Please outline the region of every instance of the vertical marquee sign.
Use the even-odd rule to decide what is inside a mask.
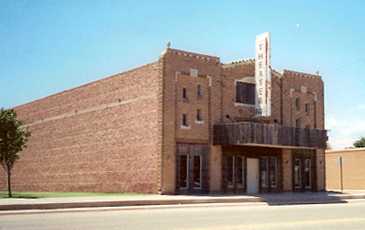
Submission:
[[[255,68],[256,93],[256,112],[258,116],[271,116],[271,48],[270,33],[266,32],[257,36],[256,37],[256,45]]]

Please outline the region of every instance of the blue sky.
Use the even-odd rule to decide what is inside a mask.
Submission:
[[[326,118],[326,128],[330,130],[330,144],[335,148],[350,146],[355,139],[365,134],[365,77],[363,71],[365,64],[365,26],[364,1],[265,1],[89,1],[26,1],[22,0],[12,1],[0,0],[0,107],[10,107],[34,100],[60,91],[156,60],[168,41],[172,42],[172,47],[220,56],[223,62],[252,57],[254,56],[254,41],[257,34],[267,31],[272,33],[272,60],[274,68],[279,70],[284,68],[313,73],[318,70],[325,80]]]

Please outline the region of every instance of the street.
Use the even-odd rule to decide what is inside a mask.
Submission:
[[[357,201],[352,201],[348,203],[334,204],[299,205],[288,205],[270,206],[266,204],[259,204],[209,205],[197,205],[174,207],[152,208],[154,209],[143,208],[120,210],[73,212],[57,213],[48,213],[9,215],[0,215],[0,230],[14,229],[25,230],[35,229],[39,230],[46,229],[121,229],[125,230],[148,229],[189,229],[193,230],[204,229],[216,230],[241,229],[249,230],[264,229],[319,229],[323,230],[330,229],[365,229],[365,202]]]

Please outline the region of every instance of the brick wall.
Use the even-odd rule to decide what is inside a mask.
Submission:
[[[150,192],[157,193],[160,188],[161,146],[162,118],[161,113],[162,89],[161,64],[157,62],[136,69],[94,82],[41,99],[15,108],[20,119],[24,121],[32,133],[27,149],[21,153],[21,157],[15,166],[13,174],[13,188],[17,191],[92,191],[115,192]],[[1,188],[6,187],[2,181]]]
[[[218,119],[215,112],[219,114],[220,102],[220,95],[218,92],[218,98],[214,95],[214,104],[210,109],[216,112],[206,111],[207,106],[201,103],[208,102],[209,94],[213,95],[208,91],[212,91],[214,86],[218,88],[220,76],[220,63],[219,58],[212,56],[183,51],[174,49],[167,49],[161,58],[163,65],[164,86],[163,97],[163,161],[163,171],[162,175],[163,179],[162,193],[174,193],[175,189],[176,171],[175,172],[176,160],[176,141],[183,143],[208,143],[209,133],[205,132],[211,129],[213,121]],[[177,88],[176,80],[183,84],[188,88],[188,92],[192,97],[196,97],[196,86],[199,81],[203,86],[203,98],[199,100],[193,98],[187,103],[182,103],[180,100],[181,85]],[[187,113],[190,119],[190,122],[194,128],[184,130],[180,129],[181,115],[183,111]],[[195,111],[197,107],[202,107],[206,123],[202,124],[195,124]],[[177,72],[190,74],[190,68],[198,70],[198,74],[205,77],[180,76]],[[213,85],[210,89],[205,90],[209,81]],[[211,80],[207,79],[208,75]]]
[[[292,71],[284,70],[282,81],[283,101],[283,121],[284,125],[289,126],[295,126],[296,119],[301,118],[301,127],[303,128],[307,126],[307,125],[311,128],[315,128],[324,129],[324,101],[323,82],[319,76],[296,72]],[[296,109],[295,102],[296,98],[299,98],[300,104],[299,110]],[[309,112],[305,112],[305,104],[309,104]]]
[[[343,186],[344,189],[358,189],[365,190],[365,147],[360,149],[355,149],[332,151],[326,151],[325,155],[326,165],[326,190],[339,190],[341,187],[341,183],[339,157],[342,157],[342,164]]]

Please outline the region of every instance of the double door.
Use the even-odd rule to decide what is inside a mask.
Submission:
[[[279,160],[277,156],[264,156],[260,157],[260,191],[263,192],[275,192],[280,191],[279,182],[279,164]]]
[[[296,191],[310,191],[314,189],[314,169],[313,171],[314,164],[314,160],[312,156],[304,156],[298,155],[300,156],[294,156],[293,159],[293,190]]]
[[[245,158],[244,156],[236,155],[225,155],[224,157],[223,174],[224,188],[225,192],[232,193],[241,193],[245,192],[246,182],[245,177],[246,179],[246,169],[245,171],[246,165]]]

